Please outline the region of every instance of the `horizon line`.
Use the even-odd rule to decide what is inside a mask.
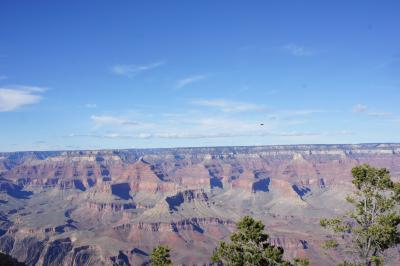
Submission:
[[[138,148],[116,148],[94,149],[81,149],[47,150],[27,150],[5,151],[0,151],[0,154],[19,153],[40,153],[63,152],[71,152],[90,151],[94,152],[109,151],[132,151],[139,150],[137,151],[156,150],[165,150],[204,149],[230,148],[249,148],[272,147],[283,147],[320,146],[344,146],[381,145],[399,145],[400,147],[400,142],[367,142],[363,143],[327,143],[305,144],[277,144],[255,145],[239,145],[217,146],[192,146],[170,147],[160,147]]]

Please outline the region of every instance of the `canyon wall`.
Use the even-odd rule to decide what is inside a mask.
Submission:
[[[326,252],[320,247],[329,235],[319,227],[319,218],[343,214],[348,207],[343,198],[352,191],[351,168],[364,162],[376,167],[387,167],[396,181],[400,178],[400,144],[361,144],[357,145],[308,145],[158,149],[0,153],[0,251],[9,254],[28,265],[139,265],[148,263],[151,250],[158,244],[168,244],[172,249],[172,257],[175,264],[196,265],[208,264],[211,253],[220,240],[226,240],[235,228],[235,222],[246,214],[263,221],[270,236],[270,243],[284,247],[287,259],[297,256],[310,258],[312,265],[333,265],[347,256],[340,250]],[[390,253],[389,265],[399,259],[399,250],[393,249]]]

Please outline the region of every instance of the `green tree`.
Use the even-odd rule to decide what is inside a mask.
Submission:
[[[294,258],[294,265],[297,266],[308,266],[309,264],[309,260],[305,258]]]
[[[320,222],[321,226],[328,228],[345,239],[349,239],[345,247],[357,255],[353,263],[345,262],[340,265],[383,265],[384,257],[384,251],[400,243],[400,233],[398,229],[400,222],[399,208],[400,198],[400,183],[396,183],[392,181],[388,170],[384,168],[375,168],[365,164],[352,168],[353,182],[356,189],[354,193],[348,196],[346,200],[355,207],[343,216],[330,219],[322,219]],[[326,248],[335,248],[340,244],[335,240],[329,240],[326,244]]]
[[[171,266],[172,264],[172,262],[170,258],[170,249],[168,246],[164,246],[160,245],[153,249],[153,250],[150,255],[150,257],[151,265],[156,266]]]
[[[260,265],[266,266],[271,265],[291,265],[290,263],[283,260],[283,256],[284,250],[280,247],[276,247],[268,243],[269,236],[264,231],[264,226],[261,221],[256,221],[251,216],[246,216],[237,223],[237,231],[230,236],[231,243],[221,242],[217,248],[213,253],[210,260],[214,263],[236,266],[249,265],[255,266]]]

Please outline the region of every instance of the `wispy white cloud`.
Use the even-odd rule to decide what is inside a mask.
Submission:
[[[241,102],[233,101],[222,99],[196,99],[198,100],[193,100],[192,103],[193,104],[200,106],[211,107],[217,108],[224,112],[239,112],[258,111],[262,111],[266,109],[264,106],[256,104],[250,103]]]
[[[206,75],[193,75],[181,79],[177,81],[176,85],[175,87],[179,89],[194,83],[205,79],[206,77]]]
[[[72,138],[81,137],[100,138],[105,138],[116,139],[124,137],[119,133],[114,133],[96,134],[95,133],[81,134],[71,133],[64,137]]]
[[[156,138],[179,139],[193,139],[216,138],[223,138],[246,137],[266,136],[287,137],[292,137],[313,136],[320,135],[320,133],[296,132],[271,132],[262,132],[258,133],[254,132],[253,133],[247,132],[227,132],[221,133],[223,132],[211,133],[188,133],[190,134],[184,133],[160,134],[151,135],[147,138]]]
[[[93,115],[91,117],[91,121],[98,127],[105,126],[109,126],[109,125],[113,126],[118,125],[122,125],[129,126],[138,125],[138,123],[120,117],[108,115],[103,115],[99,116]]]
[[[144,65],[139,65],[119,64],[115,65],[111,67],[111,72],[117,75],[129,77],[134,77],[139,74],[146,71],[153,69],[154,69],[163,65],[167,62],[163,61],[159,61],[150,64]]]
[[[232,132],[198,133],[191,133],[187,132],[175,133],[152,133],[126,134],[115,133],[95,134],[70,134],[66,137],[88,137],[110,139],[199,139],[222,138],[251,137],[260,137],[264,136],[279,137],[297,137],[318,136],[323,135],[323,133],[305,132],[299,132],[293,131],[291,132],[263,132],[259,133],[253,132],[254,133],[246,132]]]
[[[373,117],[389,117],[393,116],[393,113],[389,112],[368,112],[367,115]]]
[[[358,113],[362,113],[367,111],[368,110],[368,106],[367,106],[363,104],[355,104],[357,105],[353,106],[353,112]]]
[[[353,112],[358,113],[362,113],[368,115],[366,116],[375,117],[386,117],[388,118],[396,116],[394,114],[390,112],[380,111],[370,111],[370,110],[367,105],[359,104],[358,104],[353,107]]]
[[[96,108],[97,108],[97,104],[93,103],[88,103],[84,105],[86,108],[91,108],[89,109]]]
[[[310,109],[306,109],[304,110],[292,110],[282,111],[280,112],[284,115],[291,116],[307,116],[318,113],[324,113],[328,111],[322,110],[314,109],[316,110]]]
[[[297,45],[292,43],[282,46],[284,47],[282,48],[287,51],[289,53],[294,56],[300,57],[305,56],[309,56],[314,55],[314,52],[302,46]]]
[[[255,137],[259,139],[264,137],[269,140],[297,142],[305,142],[326,137],[346,135],[350,133],[344,131],[330,132],[331,133],[309,131],[307,127],[299,124],[306,123],[309,115],[326,111],[314,109],[270,111],[262,105],[245,102],[232,101],[221,99],[198,99],[190,102],[194,108],[185,112],[169,113],[156,113],[144,118],[140,113],[132,112],[116,115],[94,115],[90,117],[91,121],[95,126],[88,133],[68,135],[71,137],[82,137],[99,138],[111,140],[133,139],[138,140],[152,140],[157,139],[161,141],[166,139],[175,140],[183,140],[200,139],[206,141],[212,141],[217,138],[223,139]],[[215,109],[222,112],[216,114]],[[204,106],[209,108],[195,108]]]
[[[8,86],[6,87],[0,87],[0,112],[6,112],[13,111],[17,109],[26,105],[35,104],[41,101],[42,97],[41,93],[42,93],[47,89],[33,86]]]
[[[345,130],[341,130],[333,133],[336,135],[354,135],[355,133],[353,131]]]

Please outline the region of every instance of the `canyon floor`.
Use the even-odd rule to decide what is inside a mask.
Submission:
[[[247,214],[263,221],[272,243],[284,247],[286,258],[308,257],[312,265],[334,265],[348,256],[343,250],[325,251],[321,244],[331,236],[318,225],[321,217],[331,217],[342,214],[349,208],[344,199],[352,191],[351,168],[364,163],[389,169],[394,180],[400,180],[400,144],[361,144],[357,145],[308,145],[160,149],[0,153],[0,250],[29,265],[140,265],[148,263],[151,250],[159,244],[168,244],[172,249],[172,261],[178,265],[209,265],[212,252],[220,240],[228,240],[230,234],[235,228],[235,222]],[[400,247],[388,251],[386,265],[396,265],[400,258]]]

